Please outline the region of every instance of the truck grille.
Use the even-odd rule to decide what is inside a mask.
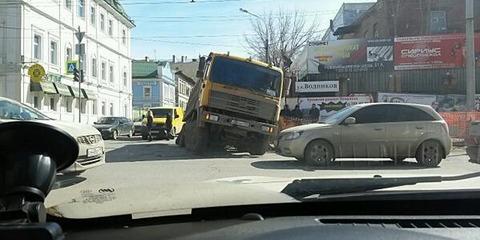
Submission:
[[[217,91],[212,91],[210,95],[209,102],[209,107],[231,111],[237,112],[243,114],[271,121],[275,119],[277,109],[274,103],[269,103],[256,100],[244,97]]]

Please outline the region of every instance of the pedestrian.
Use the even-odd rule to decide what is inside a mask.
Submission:
[[[312,106],[310,110],[309,111],[309,116],[312,122],[317,122],[319,121],[320,111],[316,106],[316,104],[312,104]]]
[[[284,109],[281,110],[280,115],[281,116],[286,117],[290,117],[291,115],[291,111],[288,104],[285,104]]]
[[[165,134],[168,139],[172,139],[174,138],[172,132],[172,117],[170,113],[167,113],[166,118],[165,125],[165,129],[166,133]]]
[[[291,114],[294,118],[301,119],[303,118],[303,114],[299,107],[299,105],[297,104]]]
[[[146,123],[147,131],[147,135],[148,141],[152,141],[152,132],[151,134],[153,123],[153,112],[150,110],[148,110],[147,113],[147,125]]]

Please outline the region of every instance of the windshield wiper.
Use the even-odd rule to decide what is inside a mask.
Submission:
[[[430,183],[462,180],[471,178],[480,177],[480,173],[473,173],[469,174],[447,177],[438,176],[416,177],[392,178],[384,178],[376,174],[373,178],[343,178],[321,179],[303,179],[295,180],[286,186],[281,192],[286,194],[298,200],[301,200],[307,197],[315,195],[328,195],[343,194],[358,193],[394,187],[409,185],[414,185],[418,183]]]

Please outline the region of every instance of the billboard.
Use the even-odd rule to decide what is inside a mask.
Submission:
[[[339,81],[310,81],[308,82],[295,82],[295,86],[296,90],[297,93],[326,92],[338,92],[339,90]]]
[[[308,113],[311,108],[312,104],[316,104],[320,111],[320,120],[332,115],[338,111],[346,107],[353,105],[373,102],[372,96],[367,95],[363,95],[359,96],[355,96],[335,97],[324,97],[302,98],[287,98],[286,102],[292,110],[298,104],[304,116],[308,116]]]
[[[425,69],[446,68],[451,68],[464,67],[465,35],[463,34],[451,34],[447,35],[422,36],[410,37],[405,37],[395,38],[394,70],[400,70]]]
[[[362,39],[346,39],[327,42],[321,42],[307,46],[308,50],[307,58],[308,58],[307,68],[309,73],[338,72],[351,72],[368,71],[374,69],[392,68],[393,62],[393,39],[374,39],[370,40]]]

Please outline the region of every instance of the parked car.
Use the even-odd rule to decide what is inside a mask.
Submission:
[[[134,131],[134,125],[132,121],[125,117],[103,117],[96,121],[93,126],[101,132],[103,139],[111,139],[116,140],[120,136],[128,136],[130,139],[133,135]]]
[[[143,124],[142,122],[143,118],[138,118],[140,119],[135,119],[133,123],[134,127],[134,132],[133,134],[134,136],[141,135],[143,130]]]
[[[162,139],[169,138],[165,134],[164,127],[166,120],[167,113],[171,115],[172,117],[172,133],[175,137],[181,130],[185,122],[183,121],[184,115],[184,110],[180,107],[154,107],[149,109],[153,112],[153,124],[151,132],[153,136],[157,136],[157,138]],[[144,127],[142,133],[142,139],[146,140],[147,138],[146,124],[147,118],[145,117],[142,123]]]
[[[61,172],[64,173],[73,173],[77,174],[91,168],[99,166],[105,163],[105,152],[104,143],[98,130],[89,125],[61,121],[52,119],[33,108],[13,100],[6,98],[0,97],[0,125],[2,122],[15,121],[37,121],[57,127],[65,131],[77,140],[79,147],[79,155],[76,162],[66,169]],[[31,136],[38,138],[40,142],[42,136]]]
[[[429,167],[435,167],[450,153],[452,143],[449,133],[447,124],[439,114],[430,106],[413,104],[377,103],[363,104],[348,107],[327,118],[324,122],[294,127],[282,131],[279,135],[276,148],[278,153],[284,156],[294,157],[311,165],[326,166],[337,158],[388,158],[400,162],[408,158],[414,157],[419,164]]]

